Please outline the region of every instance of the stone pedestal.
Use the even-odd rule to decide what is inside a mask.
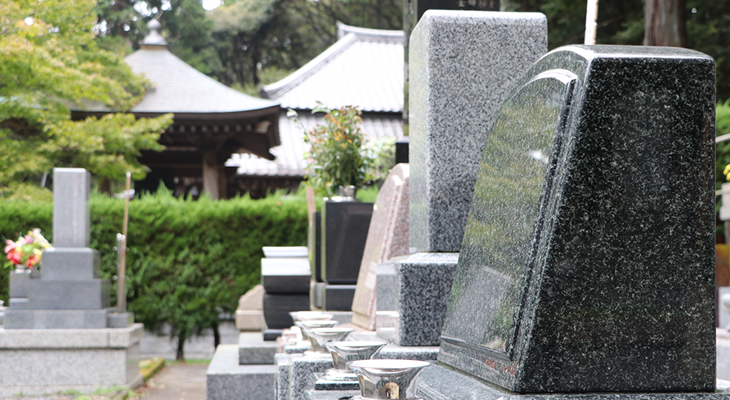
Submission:
[[[377,269],[377,294],[376,331],[379,336],[402,346],[438,346],[454,274],[459,255],[455,253],[419,253],[408,256],[398,257],[379,265]]]
[[[21,392],[25,395],[36,395],[67,390],[90,392],[100,388],[116,386],[136,387],[144,382],[139,370],[139,344],[143,334],[143,324],[136,324],[120,329],[0,329],[0,396],[7,397],[14,396]]]

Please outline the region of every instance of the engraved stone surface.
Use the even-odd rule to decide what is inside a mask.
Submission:
[[[54,182],[53,243],[54,247],[88,247],[90,238],[90,210],[89,206],[90,186],[91,177],[89,172],[80,168],[54,168]]]
[[[460,249],[486,135],[500,107],[517,81],[537,59],[547,51],[547,24],[545,16],[538,13],[483,12],[428,10],[412,33],[409,50],[410,96],[410,157],[411,174],[410,197],[410,252],[456,252]]]
[[[608,46],[569,46],[552,51],[535,64],[513,90],[488,135],[444,325],[439,361],[517,393],[654,392],[698,392],[715,390],[714,265],[714,161],[715,63],[702,53],[676,48]]]
[[[357,286],[352,303],[353,323],[368,330],[375,330],[376,290],[376,266],[394,257],[408,254],[408,222],[409,199],[408,194],[410,171],[408,164],[398,164],[390,172],[379,192],[375,202],[357,282]]]

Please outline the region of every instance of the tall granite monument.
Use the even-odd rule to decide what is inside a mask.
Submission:
[[[494,121],[500,106],[518,80],[538,58],[547,51],[547,22],[544,14],[497,12],[429,10],[424,13],[410,40],[410,130],[409,251],[416,254],[381,264],[377,271],[377,296],[376,329],[379,335],[400,345],[415,346],[439,346],[444,316],[478,170],[478,166],[487,131]]]
[[[91,176],[85,169],[54,169],[53,248],[44,252],[40,278],[25,274],[10,273],[10,306],[5,316],[4,329],[99,329],[108,327],[110,300],[110,283],[100,278],[100,259],[98,251],[90,248],[90,209],[88,204]],[[129,325],[125,319],[123,326]]]
[[[714,156],[715,60],[698,52],[676,48],[608,46],[570,46],[552,51],[535,63],[510,94],[487,137],[443,330],[439,361],[451,367],[434,366],[423,371],[415,393],[425,399],[488,399],[548,395],[551,399],[582,396],[586,393],[619,392],[624,399],[667,393],[656,398],[681,398],[688,392],[715,392],[714,264]]]

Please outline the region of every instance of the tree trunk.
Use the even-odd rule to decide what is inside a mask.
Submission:
[[[178,336],[178,341],[176,359],[178,361],[184,362],[184,346],[185,338],[183,335],[179,335],[181,336]]]
[[[687,40],[685,14],[685,0],[645,0],[645,30],[644,45],[651,46],[662,46],[687,47]]]

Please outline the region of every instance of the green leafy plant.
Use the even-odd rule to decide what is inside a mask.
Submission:
[[[335,195],[337,189],[341,186],[353,186],[357,189],[364,187],[372,178],[370,171],[373,160],[372,153],[365,148],[365,136],[360,127],[362,123],[361,114],[357,107],[348,106],[338,109],[329,109],[319,102],[317,107],[311,113],[325,112],[324,123],[305,132],[305,142],[310,146],[310,150],[305,154],[305,158],[311,161],[305,178],[317,193],[329,196]],[[302,126],[295,111],[290,109],[286,115],[292,117]]]
[[[257,201],[246,197],[215,201],[204,195],[197,201],[175,198],[168,190],[159,190],[154,194],[145,194],[130,202],[127,266],[127,308],[135,314],[136,321],[144,323],[147,331],[168,335],[177,345],[179,359],[184,359],[184,341],[212,329],[217,332],[220,317],[235,314],[239,297],[260,282],[262,246],[306,246],[307,210],[304,191],[292,196],[277,192]],[[90,247],[99,251],[101,256],[101,277],[108,280],[116,273],[116,234],[120,231],[124,212],[124,201],[93,193],[90,200],[91,218]],[[52,202],[18,201],[0,201],[0,236],[12,237],[30,226],[39,227],[49,240],[53,241]],[[8,301],[8,273],[1,273],[0,278],[0,299]],[[113,289],[112,304],[116,302]]]

